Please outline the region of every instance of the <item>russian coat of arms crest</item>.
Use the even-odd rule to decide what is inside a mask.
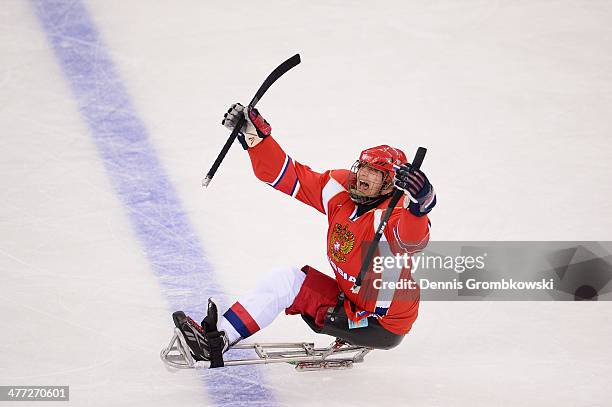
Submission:
[[[328,249],[334,261],[342,263],[346,262],[346,257],[353,249],[355,241],[355,235],[349,230],[347,225],[343,226],[337,223],[336,223],[333,228],[329,241]]]

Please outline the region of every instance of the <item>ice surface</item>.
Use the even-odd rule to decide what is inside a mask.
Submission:
[[[59,39],[40,22],[41,7],[57,7],[59,27],[90,23],[70,20],[80,2],[60,1],[51,4],[5,0],[0,8],[0,168],[4,186],[0,203],[0,384],[70,384],[72,405],[254,405],[575,406],[608,405],[612,394],[610,303],[424,303],[413,331],[400,347],[390,352],[375,352],[352,371],[297,374],[288,366],[196,373],[167,371],[157,356],[171,336],[171,308],[181,300],[197,314],[214,277],[224,304],[256,283],[259,275],[278,265],[307,263],[325,272],[325,219],[315,211],[271,190],[253,178],[246,154],[235,145],[208,190],[199,183],[227,137],[220,119],[230,102],[248,101],[270,69],[298,51],[304,61],[272,87],[259,106],[279,141],[294,158],[319,170],[349,166],[362,148],[383,143],[404,147],[410,157],[419,144],[430,148],[423,168],[437,188],[439,204],[431,215],[433,240],[612,240],[611,126],[612,96],[612,4],[603,1],[517,2],[465,1],[360,3],[350,2],[254,2],[90,1],[84,3],[100,37]],[[158,160],[154,172],[143,172],[141,166],[118,168],[115,154],[103,155],[99,123],[85,113],[94,106],[109,114],[128,113],[140,121],[146,145]],[[111,60],[119,83],[111,81],[105,66],[94,66],[94,97],[83,99],[49,39],[82,57]],[[302,340],[314,338],[298,317],[281,317],[254,340]],[[142,186],[154,184],[162,193],[142,198],[144,213],[118,185]],[[122,87],[130,106],[103,99],[111,94],[109,84]],[[159,223],[147,240],[140,228],[144,216]],[[173,243],[155,248],[153,241]],[[161,175],[168,188],[158,187]]]

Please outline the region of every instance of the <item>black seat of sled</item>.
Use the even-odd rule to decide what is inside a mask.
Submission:
[[[404,335],[399,335],[391,332],[382,327],[377,319],[373,318],[368,318],[368,327],[349,329],[348,324],[348,318],[340,300],[336,306],[330,308],[326,315],[323,327],[318,327],[312,317],[307,315],[302,315],[303,319],[314,332],[333,336],[342,340],[354,346],[361,346],[370,348],[387,350],[395,347],[403,340]]]

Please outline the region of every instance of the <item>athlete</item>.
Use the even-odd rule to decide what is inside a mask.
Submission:
[[[358,294],[351,290],[359,272],[363,257],[362,249],[372,240],[395,187],[405,192],[405,198],[393,209],[380,244],[387,244],[392,254],[412,253],[424,249],[429,239],[429,225],[428,214],[437,203],[434,189],[422,171],[412,167],[401,150],[385,145],[365,149],[350,169],[329,170],[319,173],[296,161],[285,152],[271,135],[271,126],[255,108],[246,108],[239,104],[233,104],[225,115],[222,124],[232,131],[242,116],[246,120],[237,138],[249,155],[256,177],[270,186],[310,206],[328,218],[327,257],[336,278],[330,277],[309,266],[280,268],[271,273],[255,288],[237,301],[218,318],[215,303],[209,301],[207,317],[199,324],[179,310],[173,314],[174,323],[182,331],[196,361],[216,359],[233,344],[252,335],[269,324],[282,312],[301,315],[313,330],[338,337],[354,345],[385,349],[395,347],[410,330],[418,314],[419,288],[383,290],[372,288],[372,279],[365,279]],[[410,265],[400,269],[399,278],[411,280]]]

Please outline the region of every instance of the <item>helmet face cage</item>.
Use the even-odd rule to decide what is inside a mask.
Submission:
[[[368,204],[378,200],[381,196],[381,192],[389,188],[392,184],[392,178],[390,172],[386,170],[382,170],[373,166],[366,162],[357,159],[351,167],[348,186],[349,186],[349,193],[353,201],[358,204]],[[369,167],[384,174],[377,193],[373,196],[366,196],[357,189],[357,181],[358,183],[357,174],[362,167]]]

